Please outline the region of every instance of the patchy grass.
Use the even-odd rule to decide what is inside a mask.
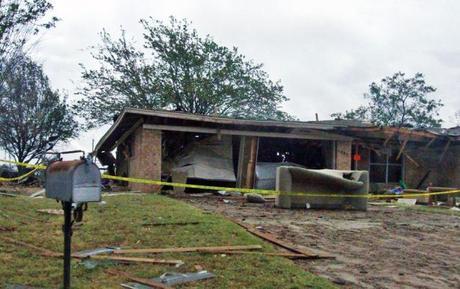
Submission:
[[[264,246],[264,251],[274,251],[273,247],[248,233],[243,229],[217,215],[208,214],[182,202],[158,195],[140,195],[138,196],[122,196],[104,197],[105,205],[91,204],[84,215],[84,225],[74,228],[72,243],[73,252],[104,246],[119,246],[127,248],[154,248],[188,246],[211,246],[260,244]],[[109,262],[101,263],[94,269],[87,269],[78,261],[72,260],[72,288],[120,288],[119,284],[127,280],[118,276],[111,276],[103,271],[107,268],[118,269],[139,277],[149,278],[158,276],[168,271],[187,272],[196,272],[194,265],[201,265],[204,269],[216,274],[217,278],[179,286],[175,288],[335,288],[332,284],[324,279],[304,271],[289,260],[281,257],[254,255],[231,255],[191,253],[187,254],[156,254],[155,257],[184,260],[185,264],[179,268],[163,265],[137,264],[124,265]],[[61,252],[63,247],[63,235],[61,230],[63,216],[50,215],[37,212],[37,210],[46,208],[59,209],[61,205],[52,200],[42,199],[0,197],[0,226],[14,231],[0,230],[0,235],[17,239],[48,249]],[[62,280],[62,260],[58,258],[43,257],[32,250],[0,241],[0,287],[8,283],[17,283],[46,288],[60,288]],[[182,222],[198,220],[199,224],[178,226],[142,226],[142,224],[154,222]]]

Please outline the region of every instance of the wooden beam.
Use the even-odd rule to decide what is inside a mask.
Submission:
[[[0,236],[0,240],[2,240],[11,244],[12,244],[27,248],[40,253],[40,254],[53,257],[58,257],[62,256],[62,254],[43,248],[27,243],[11,238],[4,236]]]
[[[247,171],[246,175],[245,188],[252,188],[254,187],[255,177],[255,171],[257,160],[258,150],[259,138],[257,137],[251,137],[250,139],[250,143],[249,160],[247,166]]]
[[[142,124],[144,120],[141,118],[134,123],[133,126],[124,133],[123,134],[111,147],[109,151],[111,151],[115,149],[119,145],[124,142],[126,138],[130,135]]]
[[[403,143],[396,158],[396,160],[399,160],[402,154],[403,153],[406,146],[409,140],[409,138],[406,138]]]
[[[253,136],[259,137],[276,138],[304,139],[319,140],[346,140],[350,141],[354,139],[351,137],[339,135],[318,131],[313,133],[309,132],[301,133],[298,132],[294,133],[266,132],[262,131],[249,131],[241,130],[221,129],[202,127],[183,126],[163,125],[159,125],[145,124],[142,126],[146,129],[160,130],[167,131],[177,131],[197,133],[219,134],[226,135]]]
[[[438,161],[438,164],[440,164],[443,160],[446,153],[450,145],[451,141],[450,139],[449,139],[445,146],[441,155]]]
[[[424,150],[425,148],[425,150],[429,148],[433,142],[438,138],[434,137],[425,145]]]
[[[383,144],[383,145],[385,148],[392,137],[393,139],[393,136],[397,133],[393,132],[386,138],[386,139]]]
[[[212,253],[217,254],[238,255],[256,255],[273,256],[277,256],[284,257],[292,259],[317,259],[317,257],[315,256],[311,256],[303,254],[293,253],[273,252],[262,252],[242,251],[218,251],[214,252],[199,252],[202,253]],[[321,258],[327,258],[329,257],[325,256]],[[329,256],[330,258],[334,258],[333,256]]]
[[[416,165],[416,167],[420,167],[420,164],[416,161],[409,155],[405,152],[403,152],[403,153],[407,159]]]
[[[135,249],[128,249],[114,250],[113,253],[116,254],[142,254],[165,253],[173,253],[196,252],[216,252],[238,250],[258,250],[263,248],[259,245],[243,245],[241,246],[227,246],[205,247],[189,247],[167,248],[157,248]]]
[[[91,259],[102,260],[108,260],[120,262],[125,263],[140,263],[155,264],[176,265],[180,265],[184,263],[180,260],[170,260],[162,259],[146,258],[130,257],[112,256],[108,256],[95,255],[87,257]],[[77,255],[72,257],[77,258]]]
[[[239,150],[238,159],[237,170],[237,174],[236,187],[241,188],[243,187],[244,179],[243,181],[244,175],[244,166],[245,160],[244,155],[245,157],[245,152],[246,136],[240,136]]]
[[[150,279],[142,278],[133,276],[126,272],[112,269],[106,269],[105,272],[111,275],[117,276],[121,276],[135,282],[157,289],[168,289],[172,288],[161,283],[154,281]]]
[[[269,233],[265,233],[258,230],[250,225],[244,223],[234,219],[227,218],[238,225],[246,229],[246,230],[254,235],[259,237],[269,242],[279,246],[290,251],[298,254],[302,254],[309,257],[313,259],[328,258],[333,258],[333,256],[326,256],[320,255],[308,250],[298,248],[281,240],[278,239],[273,235]]]

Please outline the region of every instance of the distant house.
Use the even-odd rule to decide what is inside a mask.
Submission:
[[[456,187],[460,186],[460,128],[419,130],[405,128],[377,127],[365,122],[346,120],[314,121],[301,122],[297,121],[260,121],[198,115],[188,113],[128,108],[124,110],[98,143],[95,149],[96,155],[103,165],[109,167],[110,172],[122,176],[212,185],[220,185],[252,188],[262,183],[263,174],[273,174],[272,168],[284,163],[317,169],[325,168],[345,170],[352,169],[369,170],[371,190],[375,191],[394,186],[403,181],[411,188],[422,188],[428,185]],[[146,192],[159,190],[158,186],[131,183],[130,188]]]

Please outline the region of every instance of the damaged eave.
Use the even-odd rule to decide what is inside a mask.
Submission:
[[[202,133],[226,135],[249,136],[261,137],[276,138],[299,139],[328,140],[334,140],[353,141],[352,137],[326,132],[319,130],[313,130],[305,131],[293,129],[288,132],[275,132],[256,130],[242,130],[236,129],[214,128],[205,127],[187,126],[159,125],[155,124],[144,124],[143,129],[149,129],[167,131],[174,131],[198,133]]]

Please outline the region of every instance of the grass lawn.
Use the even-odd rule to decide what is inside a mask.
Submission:
[[[243,229],[217,215],[205,213],[185,203],[162,196],[154,195],[125,196],[104,197],[105,205],[91,204],[84,215],[84,225],[74,228],[72,243],[73,252],[104,246],[118,246],[126,248],[151,248],[203,246],[246,245],[261,244],[267,252],[275,250],[271,245],[248,233]],[[216,278],[178,286],[174,288],[334,288],[333,284],[324,279],[304,271],[289,260],[281,257],[254,255],[231,255],[190,253],[184,254],[168,254],[155,254],[154,258],[175,259],[183,260],[185,264],[178,268],[166,265],[136,264],[118,264],[110,262],[99,262],[95,268],[89,269],[74,259],[72,263],[72,288],[121,288],[119,284],[128,280],[121,277],[110,275],[104,272],[107,267],[127,272],[138,277],[151,278],[169,271],[184,272],[196,272],[195,265],[200,265],[204,269],[216,274]],[[55,251],[62,252],[63,235],[61,230],[63,216],[50,215],[37,212],[37,209],[59,209],[61,205],[52,200],[23,197],[0,197],[0,236],[13,238]],[[62,280],[62,259],[41,256],[32,250],[0,241],[0,288],[9,283],[17,283],[46,288],[60,288]],[[145,223],[178,221],[198,221],[198,224],[178,226],[141,226]],[[139,254],[135,257],[147,257]]]

